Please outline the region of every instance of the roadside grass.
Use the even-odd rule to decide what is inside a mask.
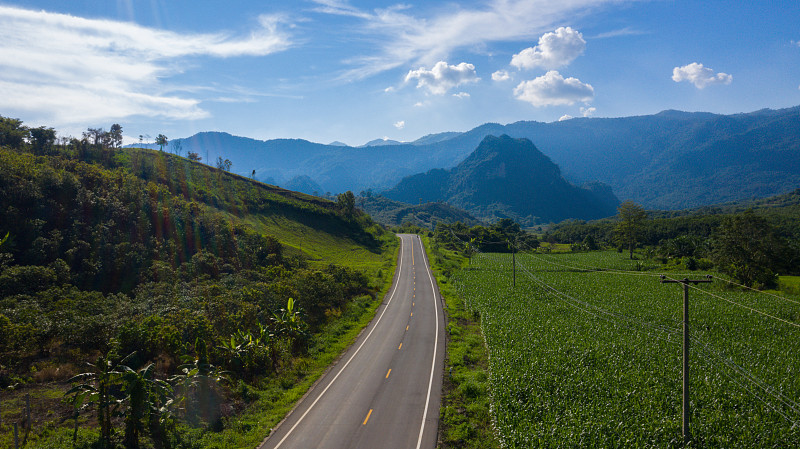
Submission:
[[[443,383],[442,402],[440,411],[438,448],[489,449],[499,448],[498,442],[495,436],[490,413],[491,400],[488,381],[489,356],[481,330],[479,316],[471,314],[465,309],[463,299],[458,295],[450,282],[450,278],[455,271],[465,269],[466,259],[453,252],[440,248],[429,237],[422,235],[426,251],[440,291],[446,302],[447,336],[447,350]]]

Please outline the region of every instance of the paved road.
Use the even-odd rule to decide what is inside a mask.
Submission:
[[[444,321],[442,308],[419,236],[402,234],[398,266],[393,286],[376,313],[375,318],[340,360],[313,388],[291,413],[272,433],[262,445],[262,449],[302,449],[325,448],[355,449],[432,448],[436,447],[444,351]]]

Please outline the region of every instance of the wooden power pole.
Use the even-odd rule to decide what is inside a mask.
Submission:
[[[689,333],[689,284],[708,283],[712,282],[712,277],[707,274],[706,279],[698,280],[691,280],[687,278],[680,280],[667,279],[663,274],[660,278],[660,283],[679,283],[683,285],[683,368],[682,421],[682,433],[685,446],[691,439],[691,435],[689,425],[690,418],[689,409],[689,344],[690,340]]]

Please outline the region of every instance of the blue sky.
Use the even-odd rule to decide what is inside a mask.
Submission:
[[[522,120],[553,121],[581,116],[610,117],[650,114],[666,109],[731,113],[800,105],[800,1],[757,2],[719,1],[530,0],[389,2],[377,0],[241,1],[128,0],[106,1],[0,1],[0,115],[19,118],[30,126],[51,125],[62,135],[78,135],[88,127],[105,127],[120,122],[128,142],[138,141],[138,135],[186,137],[201,131],[224,131],[257,139],[298,138],[324,143],[337,140],[356,146],[378,137],[409,141],[430,133],[467,130],[486,122],[508,123]]]

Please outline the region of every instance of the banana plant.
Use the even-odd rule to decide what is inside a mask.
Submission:
[[[215,393],[212,387],[219,383],[228,382],[227,373],[208,361],[207,347],[203,339],[197,338],[195,345],[195,357],[190,356],[184,357],[185,363],[179,367],[180,373],[169,378],[169,383],[175,386],[176,395],[172,404],[178,411],[182,411],[183,416],[191,421],[196,417],[196,410],[192,405],[197,405],[206,421],[210,422],[219,414],[218,405],[215,401]]]
[[[137,371],[133,370],[128,367],[123,367],[121,379],[122,388],[126,395],[127,408],[124,413],[125,421],[124,446],[128,449],[138,449],[140,435],[146,428],[147,423],[150,427],[151,439],[160,440],[164,424],[172,416],[169,409],[172,393],[172,387],[167,382],[155,378],[154,366],[152,363]]]
[[[117,415],[124,398],[118,397],[113,387],[119,385],[122,376],[126,370],[130,370],[126,363],[136,352],[132,353],[120,360],[116,360],[112,350],[105,355],[101,355],[95,363],[86,363],[91,369],[87,372],[79,374],[70,379],[69,382],[78,383],[66,392],[64,396],[71,396],[70,401],[77,412],[95,407],[97,412],[97,418],[100,428],[100,447],[111,447],[111,440],[113,431],[112,422],[112,417]]]

